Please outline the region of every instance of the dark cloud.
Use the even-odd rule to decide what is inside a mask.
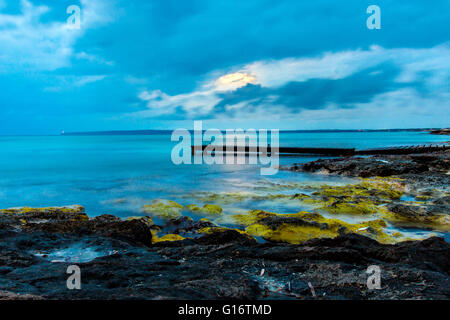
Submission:
[[[232,92],[221,95],[222,101],[213,109],[213,114],[225,114],[232,116],[233,112],[225,107],[230,106],[243,102],[249,102],[245,111],[249,112],[263,105],[270,110],[270,105],[277,106],[281,105],[285,107],[287,112],[297,113],[304,109],[321,109],[326,108],[329,103],[339,106],[348,108],[357,103],[363,103],[371,101],[375,95],[397,89],[407,85],[395,82],[395,78],[399,75],[400,71],[395,65],[389,64],[384,64],[373,68],[369,68],[361,71],[342,79],[312,79],[302,82],[290,82],[279,88],[264,88],[259,85],[249,84]]]
[[[115,71],[151,78],[154,87],[172,95],[192,91],[201,77],[210,71],[224,69],[259,60],[315,55],[328,51],[339,51],[358,48],[367,48],[374,43],[387,48],[398,47],[431,47],[449,40],[446,17],[441,13],[450,11],[450,3],[445,0],[428,1],[414,0],[409,1],[381,0],[377,2],[382,11],[382,29],[374,31],[366,29],[366,8],[373,2],[364,0],[349,0],[345,2],[328,0],[304,1],[293,0],[277,1],[273,0],[221,1],[198,0],[194,1],[160,0],[142,1],[116,0],[116,11],[104,13],[114,15],[115,21],[101,28],[88,30],[86,36],[77,42],[75,49],[79,51],[96,51],[107,60],[116,61]]]

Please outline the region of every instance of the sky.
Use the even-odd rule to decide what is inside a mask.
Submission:
[[[365,129],[450,127],[450,0],[341,0],[146,0],[0,0],[0,134],[57,134],[61,132],[192,128],[194,120],[203,120],[203,128],[306,129]],[[369,29],[366,22],[372,13],[366,13],[370,4],[380,7],[380,29]],[[73,28],[67,8],[73,5],[80,7],[80,28]]]

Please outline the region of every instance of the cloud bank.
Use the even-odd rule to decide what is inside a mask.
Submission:
[[[405,48],[387,49],[374,45],[368,50],[351,50],[340,52],[331,52],[315,57],[257,61],[243,66],[216,79],[218,72],[214,73],[194,91],[177,95],[170,95],[158,90],[151,91],[145,90],[140,93],[139,98],[146,103],[148,110],[137,112],[130,115],[137,117],[157,117],[163,115],[182,113],[184,117],[194,118],[203,117],[208,118],[225,117],[234,118],[258,114],[262,117],[273,116],[281,113],[285,115],[299,115],[304,110],[315,110],[331,108],[351,109],[366,104],[375,109],[381,98],[387,106],[395,106],[400,109],[415,104],[413,97],[426,98],[442,107],[450,108],[448,97],[450,74],[450,48],[447,43],[430,49],[411,49]],[[408,92],[401,103],[397,97],[401,92]]]

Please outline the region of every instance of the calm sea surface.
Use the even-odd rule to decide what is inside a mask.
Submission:
[[[107,136],[0,136],[0,208],[23,206],[41,207],[80,204],[86,207],[87,213],[91,216],[108,213],[123,217],[139,215],[142,205],[150,203],[154,199],[172,199],[184,205],[192,203],[203,205],[202,199],[196,196],[209,193],[240,192],[249,193],[280,192],[269,187],[276,183],[344,183],[352,180],[342,178],[281,171],[273,176],[261,176],[259,165],[174,165],[171,160],[171,152],[176,143],[170,141],[170,135],[144,135],[126,136],[112,135]],[[447,141],[448,137],[419,132],[353,132],[349,133],[280,133],[280,146],[317,147],[347,147],[359,149],[390,146],[434,143]],[[225,212],[235,213],[251,209],[264,209],[284,213],[296,212],[302,209],[297,204],[270,202],[244,202],[224,208]],[[317,159],[310,157],[281,157],[279,163],[305,162]],[[295,190],[283,191],[296,193]]]

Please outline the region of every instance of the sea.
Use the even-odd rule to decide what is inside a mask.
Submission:
[[[90,217],[105,214],[112,214],[122,218],[143,215],[142,206],[158,199],[173,200],[183,205],[196,204],[200,206],[206,203],[207,196],[221,194],[240,194],[297,193],[299,186],[320,183],[334,184],[353,183],[355,179],[327,175],[280,171],[274,175],[261,175],[260,164],[221,165],[193,164],[173,164],[171,153],[177,142],[172,142],[170,133],[135,134],[28,136],[0,136],[0,208],[64,206],[75,204],[83,205]],[[279,132],[279,146],[351,148],[361,149],[442,143],[448,140],[447,136],[433,135],[422,131],[368,132]],[[263,201],[242,201],[224,204],[225,217],[253,209],[259,209],[282,213],[292,213],[307,209],[295,202]],[[280,164],[301,163],[319,159],[315,156],[279,157]],[[413,236],[427,234],[428,230],[409,230]],[[232,225],[231,220],[221,218],[220,224]],[[342,220],[355,221],[354,217],[341,216]]]

